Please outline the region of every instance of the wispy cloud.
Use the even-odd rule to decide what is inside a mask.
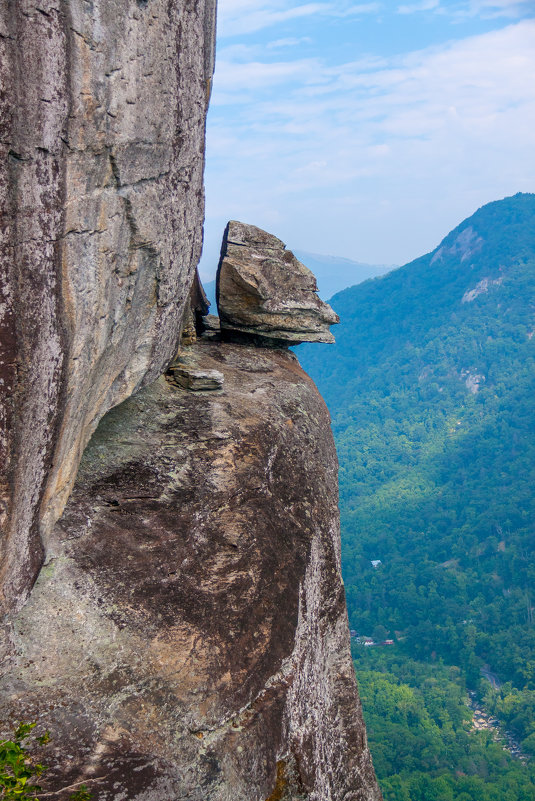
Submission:
[[[485,19],[499,18],[501,17],[514,19],[535,11],[533,0],[460,0],[444,2],[440,0],[417,0],[419,1],[398,5],[397,14],[406,15],[432,11],[443,16],[458,19],[478,17]]]
[[[347,8],[332,6],[330,13],[334,16],[343,17],[358,16],[377,13],[381,8],[381,3],[375,2],[370,3],[352,5]]]
[[[459,14],[464,14],[468,16],[480,16],[488,18],[508,17],[512,18],[521,16],[527,13],[535,13],[535,8],[533,0],[469,0],[465,8],[459,9]]]
[[[218,26],[218,37],[223,38],[245,34],[250,34],[269,27],[301,18],[316,16],[337,18],[354,17],[376,13],[382,5],[376,2],[349,5],[341,0],[333,2],[316,2],[293,5],[286,0],[222,0],[219,5]]]
[[[440,6],[440,0],[421,0],[420,2],[412,3],[398,6],[396,13],[406,15],[424,11],[435,10]]]
[[[227,105],[235,101],[240,102],[244,91],[252,90],[259,100],[261,89],[272,88],[291,81],[298,81],[302,86],[310,82],[317,83],[321,78],[322,68],[320,62],[316,59],[303,59],[273,62],[249,61],[245,63],[227,60],[222,53],[218,63],[216,82],[217,94],[214,92],[214,105]]]
[[[312,39],[309,37],[289,37],[285,38],[279,39],[269,42],[266,49],[271,50],[285,48],[289,48],[296,47],[302,44],[308,44],[312,43]]]

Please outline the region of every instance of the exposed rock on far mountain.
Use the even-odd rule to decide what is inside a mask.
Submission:
[[[252,225],[231,220],[225,230],[217,276],[217,300],[223,338],[229,340],[254,340],[256,344],[273,345],[285,345],[313,342],[334,343],[334,338],[328,328],[339,321],[338,315],[318,297],[316,280],[312,272],[301,263],[278,238]]]

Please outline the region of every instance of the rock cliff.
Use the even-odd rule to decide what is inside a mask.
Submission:
[[[28,602],[14,622],[16,655],[1,686],[2,718],[44,719],[55,736],[48,791],[84,780],[100,799],[170,799],[244,801],[294,799],[362,801],[379,798],[368,752],[350,655],[345,601],[340,571],[336,457],[326,407],[292,353],[203,340],[185,350],[189,370],[222,375],[222,390],[191,392],[162,377],[103,418],[83,457],[73,494],[49,541],[47,559]]]
[[[3,633],[0,650],[0,737],[9,734],[16,720],[35,720],[54,737],[42,757],[48,766],[44,792],[64,798],[84,781],[97,800],[332,801],[374,801],[379,795],[369,757],[351,663],[340,565],[335,454],[325,405],[291,353],[277,348],[284,325],[278,319],[266,338],[271,350],[221,341],[213,319],[203,340],[194,341],[207,304],[194,275],[202,241],[204,124],[213,64],[215,12],[212,0],[42,0],[21,0],[0,5],[0,165],[0,441],[2,530],[0,580]],[[291,332],[324,336],[335,316],[314,299],[310,273],[297,267],[307,300],[296,305],[324,316],[320,324],[286,326]],[[180,361],[163,377],[182,341]],[[275,315],[287,319],[288,297]],[[293,260],[278,252],[275,267]]]
[[[204,125],[213,64],[216,1],[145,0],[67,0],[18,0],[0,5],[0,205],[0,341],[0,461],[5,467],[0,485],[0,509],[3,527],[1,579],[2,606],[20,604],[27,596],[46,549],[46,539],[69,494],[83,449],[103,413],[160,374],[176,351],[179,329],[201,246],[203,210]]]

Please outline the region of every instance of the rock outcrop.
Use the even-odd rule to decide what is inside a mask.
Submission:
[[[286,250],[284,243],[276,237],[254,226],[230,220],[225,231],[218,270],[216,291],[222,335],[227,340],[252,340],[257,343],[277,346],[310,342],[335,342],[328,326],[339,322],[339,318],[331,308],[318,297],[316,280],[312,272],[296,259],[291,251]]]
[[[174,354],[202,240],[204,139],[205,116],[213,66],[216,0],[201,0],[193,5],[182,0],[120,0],[91,3],[80,0],[21,0],[0,4],[0,125],[0,212],[0,463],[5,467],[0,482],[0,512],[3,534],[0,546],[0,609],[24,602],[46,551],[46,539],[69,494],[83,449],[103,413],[160,374]]]
[[[42,759],[50,768],[42,781],[45,794],[65,798],[84,781],[97,801],[299,801],[373,801],[380,797],[369,758],[350,656],[340,564],[335,453],[324,403],[291,354],[273,345],[326,340],[335,315],[316,298],[314,277],[273,237],[241,225],[242,240],[228,241],[228,265],[241,263],[235,247],[262,263],[262,274],[242,280],[241,300],[255,313],[235,322],[229,310],[220,333],[195,274],[202,239],[204,128],[213,64],[215,9],[213,0],[99,0],[19,0],[0,5],[0,153],[0,399],[0,520],[0,604],[4,636],[0,643],[0,737],[9,735],[16,721],[36,721],[53,735]],[[273,346],[264,350],[219,340],[232,335]]]
[[[340,567],[336,457],[327,410],[316,389],[289,351],[203,341],[185,350],[189,369],[224,374],[221,391],[190,392],[163,377],[108,413],[101,422],[84,455],[72,496],[48,546],[48,557],[29,600],[15,621],[16,656],[1,684],[2,719],[40,719],[53,733],[53,753],[47,753],[47,792],[84,780],[98,799],[257,801],[284,799],[320,801],[371,801],[379,797],[367,747],[350,655],[346,610]]]

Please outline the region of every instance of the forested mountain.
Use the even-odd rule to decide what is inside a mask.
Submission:
[[[341,318],[334,346],[300,347],[300,362],[316,381],[330,408],[339,456],[344,571],[351,627],[364,635],[395,639],[398,653],[425,662],[441,661],[460,668],[462,680],[483,692],[484,686],[478,684],[482,666],[496,674],[504,688],[486,693],[494,711],[518,733],[526,750],[535,753],[535,308],[535,194],[522,194],[486,205],[452,231],[436,250],[381,278],[373,279],[335,295],[330,302]]]

